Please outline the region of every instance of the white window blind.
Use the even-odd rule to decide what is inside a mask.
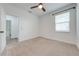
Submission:
[[[56,27],[55,25],[55,30],[59,32],[69,32],[70,30],[70,25],[69,27],[70,21],[70,12],[66,12],[55,16],[55,23]]]

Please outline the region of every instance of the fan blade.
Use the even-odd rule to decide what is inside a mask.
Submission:
[[[39,6],[34,6],[32,7],[30,8],[32,9],[37,7]]]
[[[39,5],[44,5],[41,3],[39,3]]]
[[[42,7],[42,10],[45,12],[46,11],[44,7]]]

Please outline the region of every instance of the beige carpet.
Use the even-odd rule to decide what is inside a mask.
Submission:
[[[10,39],[5,39],[7,40],[6,44],[8,45],[13,43],[17,43],[18,41],[18,39],[17,38],[14,38]]]
[[[28,40],[18,43],[11,44],[7,46],[6,47],[3,53],[1,54],[4,56],[78,56],[79,55],[79,51],[75,45],[68,44],[61,42],[47,39],[39,37],[40,38],[36,38],[34,39]]]

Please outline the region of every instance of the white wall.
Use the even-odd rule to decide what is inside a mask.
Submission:
[[[25,40],[32,38],[37,37],[39,33],[38,28],[40,27],[38,26],[39,24],[38,18],[34,17],[36,16],[30,15],[24,15],[21,19],[23,20],[20,20],[20,26],[19,24],[20,28],[19,26],[20,31],[19,29],[20,32],[20,36],[19,34],[20,39],[24,40],[27,39]]]
[[[76,27],[77,31],[77,45],[79,49],[79,2],[77,5],[77,14],[76,12],[77,18],[77,22],[76,20],[77,24],[76,23],[77,27],[77,29]]]
[[[19,41],[21,41],[33,38],[38,36],[39,29],[38,31],[39,26],[38,28],[39,22],[38,17],[37,17],[34,15],[33,15],[25,10],[17,8],[17,7],[12,6],[8,4],[4,4],[4,7],[6,14],[11,15],[17,16],[19,21]],[[15,25],[16,25],[16,24],[15,23]]]
[[[41,36],[54,40],[62,41],[68,43],[75,44],[77,39],[76,38],[76,17],[75,10],[71,10],[71,14],[70,25],[70,32],[69,33],[63,32],[56,32],[55,29],[55,22],[54,15],[53,17],[51,12],[51,14],[47,14],[41,17],[40,16],[41,22],[40,23],[41,31],[40,29],[41,35]]]

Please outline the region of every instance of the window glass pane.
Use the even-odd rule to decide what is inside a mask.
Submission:
[[[68,12],[58,15],[55,16],[55,23],[66,22],[68,22],[70,18],[70,14],[71,13]]]
[[[61,24],[56,24],[56,31],[60,31],[69,32],[69,23],[59,23]]]

